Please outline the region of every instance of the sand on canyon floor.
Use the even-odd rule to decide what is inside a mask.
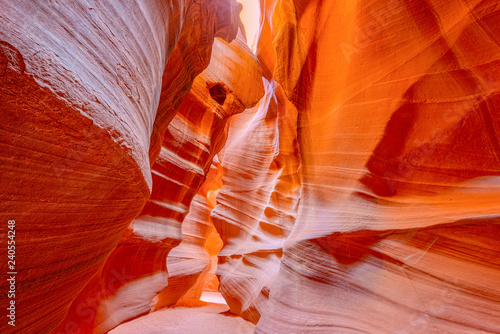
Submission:
[[[216,292],[204,292],[200,300],[182,302],[174,307],[162,309],[123,324],[110,331],[109,334],[196,334],[200,333],[207,334],[247,334],[254,333],[255,325],[247,321],[240,317],[233,315],[228,312],[229,308],[220,293]]]

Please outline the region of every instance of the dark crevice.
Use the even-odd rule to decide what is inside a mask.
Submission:
[[[219,83],[217,83],[210,87],[209,88],[209,92],[211,96],[218,104],[222,106],[225,102],[227,93],[225,88]]]

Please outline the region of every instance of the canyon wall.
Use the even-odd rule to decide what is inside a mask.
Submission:
[[[219,254],[219,262],[217,272],[220,278],[220,290],[230,307],[231,311],[253,322],[257,323],[267,301],[270,283],[278,273],[284,240],[289,235],[294,223],[300,196],[299,159],[295,130],[297,122],[296,109],[287,101],[276,83],[265,80],[266,93],[257,106],[233,117],[231,121],[227,144],[219,156],[223,170],[222,186],[217,196],[217,205],[212,212],[211,217],[224,245]]]
[[[231,43],[216,39],[213,43],[212,57],[207,68],[193,79],[190,93],[185,97],[163,135],[163,145],[152,168],[153,190],[142,211],[125,231],[118,244],[108,258],[103,268],[85,288],[74,302],[67,318],[53,333],[65,332],[67,328],[73,327],[96,333],[104,333],[125,321],[147,313],[152,309],[173,304],[186,293],[209,264],[208,254],[204,249],[204,244],[212,229],[206,218],[210,215],[195,205],[192,209],[187,224],[183,226],[192,201],[205,180],[213,158],[224,145],[226,138],[226,125],[228,118],[257,103],[263,92],[260,68],[239,33]],[[181,249],[187,246],[193,252],[191,261],[185,261],[180,265],[170,260],[174,275],[169,278],[167,259],[170,250],[180,244],[184,234],[189,235],[189,228],[196,238],[188,238]],[[184,60],[199,56],[195,51],[185,55]],[[231,59],[234,64],[229,72],[225,66]],[[202,192],[195,203],[206,198]],[[156,300],[158,305],[152,300],[161,292]],[[179,42],[186,36],[181,34]],[[192,227],[196,220],[201,221]],[[170,70],[168,61],[166,71]]]
[[[73,299],[99,269],[117,243],[124,229],[141,211],[151,191],[151,176],[148,157],[150,134],[154,122],[163,69],[177,38],[187,7],[187,2],[177,1],[175,7],[166,6],[162,1],[153,1],[150,6],[141,6],[137,3],[67,2],[48,1],[35,3],[28,1],[0,1],[1,112],[2,116],[0,152],[2,180],[0,207],[3,219],[15,219],[17,236],[16,262],[18,294],[16,298],[18,323],[12,330],[34,333],[48,332],[64,318]],[[179,15],[171,15],[174,9]]]
[[[55,327],[69,314],[77,313],[77,321],[66,320],[57,331],[70,332],[92,328],[101,295],[95,290],[70,312],[70,306],[76,297],[95,282],[107,259],[130,222],[140,214],[153,189],[151,168],[158,144],[184,96],[190,91],[192,81],[209,63],[214,36],[219,36],[230,41],[236,37],[238,7],[231,1],[190,1],[106,2],[92,1],[0,2],[0,105],[2,117],[0,150],[2,189],[0,203],[2,220],[16,220],[16,255],[18,320],[17,327],[1,329],[45,334]],[[119,271],[111,279],[113,292],[130,276]],[[182,63],[169,62],[169,58],[182,59]],[[4,292],[8,284],[4,279],[0,286]],[[2,298],[2,307],[7,306],[8,298]],[[7,234],[2,226],[2,237]]]
[[[451,333],[495,333],[500,331],[499,312],[500,291],[495,283],[500,277],[499,266],[495,256],[500,250],[499,205],[499,120],[500,56],[498,44],[500,9],[494,1],[378,1],[372,2],[302,1],[277,1],[271,20],[276,60],[274,75],[298,110],[302,190],[297,219],[285,243],[279,274],[271,284],[269,301],[256,328],[256,333],[331,332],[406,333],[442,332]]]
[[[257,324],[255,333],[500,333],[500,205],[500,7],[495,0],[441,1],[409,1],[260,0],[261,21],[255,56],[246,44],[237,3],[228,0],[119,2],[83,1],[11,2],[0,0],[0,171],[1,175],[0,212],[3,221],[16,220],[17,326],[4,331],[34,333],[104,333],[123,322],[187,298],[199,298],[204,285],[218,285],[208,273],[214,250],[218,251],[217,278],[231,312]],[[9,302],[2,296],[2,308]],[[7,292],[5,279],[0,285]]]

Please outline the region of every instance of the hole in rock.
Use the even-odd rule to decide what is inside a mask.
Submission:
[[[210,87],[209,88],[209,92],[211,96],[219,105],[223,105],[225,101],[227,93],[226,90],[221,84],[217,83]]]

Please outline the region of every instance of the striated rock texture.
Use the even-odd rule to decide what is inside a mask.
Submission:
[[[39,333],[104,333],[123,322],[186,298],[198,297],[202,289],[214,283],[209,258],[217,250],[212,223],[222,241],[217,272],[221,292],[233,312],[256,324],[256,333],[500,333],[500,177],[500,7],[497,0],[350,0],[260,0],[261,24],[255,56],[243,41],[236,2],[228,0],[195,0],[107,1],[84,0],[32,2],[0,0],[0,180],[0,214],[3,221],[16,220],[17,324],[14,329],[1,322],[0,332]],[[8,289],[5,279],[0,285],[3,295]],[[4,310],[9,300],[2,296],[1,305]],[[0,237],[7,240],[4,226]]]
[[[0,200],[0,211],[4,220],[15,219],[17,235],[16,262],[18,294],[16,300],[18,307],[16,331],[45,333],[56,327],[66,315],[72,302],[90,280],[99,281],[99,271],[125,229],[141,211],[149,196],[152,182],[149,155],[163,138],[162,130],[173,116],[179,97],[189,92],[193,78],[208,65],[214,35],[232,40],[237,32],[237,7],[232,1],[171,1],[143,2],[55,1],[34,4],[28,1],[0,3],[0,110],[2,117],[0,150],[2,189]],[[92,289],[88,295],[83,294],[70,313],[76,313],[76,320],[69,316],[57,332],[87,331],[92,328],[100,298],[114,292],[131,276],[113,267],[108,279],[102,279],[110,284],[105,294]],[[178,59],[184,55],[183,63],[166,64],[169,57]],[[170,99],[174,109],[164,110],[165,99]],[[175,80],[177,85],[173,88],[164,82]],[[5,280],[1,283],[2,291],[7,290]],[[10,302],[2,297],[2,307]]]
[[[500,54],[498,45],[500,9],[494,1],[360,1],[350,2],[297,0],[277,2],[272,17],[276,63],[273,74],[297,108],[299,115],[298,133],[302,163],[302,192],[298,217],[285,243],[279,275],[270,286],[270,300],[256,328],[256,333],[340,333],[495,333],[500,331],[500,290],[494,282],[500,278],[498,261],[492,258],[500,249],[499,210],[499,122]]]
[[[151,136],[150,161],[154,162],[160,152],[163,140],[163,136],[170,122],[174,118],[182,102],[188,94],[195,78],[199,74],[207,67],[210,61],[214,37],[218,37],[230,42],[235,39],[238,31],[239,21],[237,17],[237,7],[234,2],[227,0],[208,2],[192,2],[180,33],[179,40],[169,60],[163,73],[161,92],[157,113]]]
[[[189,210],[191,202],[205,179],[214,156],[225,143],[227,118],[255,104],[263,94],[260,68],[243,41],[240,34],[231,44],[220,40],[214,40],[211,63],[204,72],[195,78],[190,93],[183,101],[177,114],[169,124],[163,138],[163,144],[152,171],[153,181],[152,194],[141,213],[128,228],[107,260],[103,269],[85,289],[75,301],[68,317],[55,332],[63,331],[70,324],[78,324],[78,328],[96,333],[104,333],[122,322],[148,312],[157,306],[153,304],[158,300],[158,307],[173,304],[195,283],[197,278],[209,264],[208,254],[197,247],[202,247],[212,228],[208,223],[209,212],[203,213],[203,196],[198,196],[186,226],[199,240],[187,240],[187,245],[191,244],[193,261],[181,264],[171,263],[174,274],[173,281],[169,280],[168,269],[166,261],[168,253],[182,241],[182,231],[181,226]],[[238,75],[223,69],[222,65],[232,59],[234,63],[233,69]],[[167,290],[154,300],[155,296],[168,286]],[[181,34],[180,45],[184,45],[182,38],[189,36]],[[202,220],[194,227],[192,220]],[[243,85],[242,82],[254,83],[250,86]],[[197,57],[197,53],[192,52],[188,55]],[[237,67],[246,64],[245,70]]]
[[[212,164],[206,179],[191,202],[189,212],[182,223],[182,230],[183,238],[180,244],[171,251],[167,258],[167,266],[169,278],[168,285],[158,296],[158,300],[155,305],[156,309],[173,305],[180,299],[199,299],[204,289],[204,283],[208,281],[213,262],[217,263],[217,255],[222,245],[220,238],[213,236],[214,228],[210,218],[210,213],[215,205],[214,195],[221,187],[222,168]],[[212,275],[212,280],[216,277]]]
[[[266,93],[257,106],[233,117],[231,121],[228,141],[220,157],[223,170],[222,187],[217,196],[217,205],[212,212],[213,222],[225,246],[219,253],[219,262],[217,271],[220,281],[220,290],[230,307],[231,312],[238,314],[256,324],[268,298],[270,284],[277,273],[282,253],[283,241],[289,234],[294,222],[300,194],[300,184],[298,172],[299,158],[297,149],[295,128],[297,119],[296,110],[291,104],[287,104],[283,94],[279,89],[275,95],[276,83],[265,80]]]
[[[151,191],[151,177],[148,158],[151,131],[155,118],[163,70],[177,39],[189,1],[116,2],[88,1],[18,1],[0,1],[0,100],[1,126],[0,157],[2,188],[0,195],[0,209],[2,220],[15,219],[16,225],[17,317],[16,327],[5,330],[27,333],[47,333],[64,318],[73,299],[99,269],[132,219],[140,213]],[[6,288],[6,280],[1,281],[2,295]],[[2,309],[8,301],[2,297]],[[2,333],[6,324],[2,321]]]

